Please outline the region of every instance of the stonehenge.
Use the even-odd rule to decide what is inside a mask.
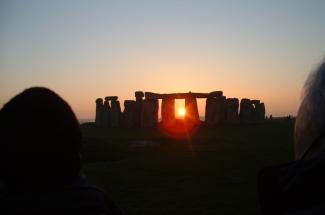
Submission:
[[[159,100],[161,100],[161,123],[165,126],[173,125],[177,118],[175,114],[175,99],[184,99],[186,113],[184,117],[185,122],[193,124],[204,124],[208,126],[212,126],[244,124],[264,123],[266,113],[265,104],[258,100],[251,100],[247,98],[240,99],[236,98],[226,98],[221,91],[215,91],[208,93],[176,93],[162,94],[150,92],[136,91],[134,95],[136,100],[125,100],[123,113],[121,110],[120,103],[117,96],[107,96],[104,100],[101,98],[96,99],[96,108],[95,125],[99,127],[156,127],[160,123],[159,118]],[[199,115],[197,99],[206,99],[205,112],[205,120],[202,122]]]
[[[136,106],[136,102],[132,100],[125,100],[124,103],[124,110],[122,116],[122,125],[126,127],[134,127],[135,123]]]
[[[253,117],[254,107],[250,99],[245,98],[241,100],[240,105],[240,119],[242,123],[252,123],[253,121]]]
[[[185,111],[186,109],[185,121],[192,124],[199,124],[200,122],[199,114],[198,110],[197,101],[195,97],[192,97],[191,95],[185,98]]]
[[[142,104],[141,121],[141,127],[153,127],[157,125],[158,123],[158,119],[159,103],[158,99],[145,99]]]
[[[226,121],[226,97],[221,94],[217,93],[219,94],[210,94],[206,101],[206,111],[205,120],[207,125],[211,126],[215,126],[224,124]]]
[[[245,124],[252,123],[258,123],[264,121],[265,117],[265,105],[258,100],[252,100],[245,98],[241,100],[240,107],[240,121]]]
[[[162,123],[163,124],[167,126],[171,125],[174,122],[175,118],[175,99],[167,97],[162,99],[162,107],[161,111]]]
[[[141,127],[141,122],[142,106],[144,94],[142,91],[136,91],[135,94],[136,99],[135,103],[136,101],[135,108],[135,124],[137,127]]]
[[[96,99],[96,111],[95,122],[96,126],[101,127],[119,127],[121,124],[121,110],[119,101],[117,96],[108,96],[104,98],[106,99],[103,103],[103,99],[100,98]]]
[[[264,103],[261,103],[260,100],[253,100],[251,101],[254,107],[253,116],[253,120],[254,122],[258,122],[262,120],[264,120],[265,116],[265,107]]]
[[[96,109],[95,122],[96,126],[100,127],[103,126],[104,110],[103,99],[99,98],[95,100],[96,104]]]
[[[226,101],[226,122],[229,124],[238,124],[240,123],[239,112],[238,114],[239,104],[239,99],[237,98],[227,98]]]
[[[110,117],[111,110],[109,102],[109,98],[105,97],[105,100],[103,106],[102,126],[104,127],[108,127],[110,124],[110,119],[111,115]]]
[[[113,127],[118,127],[120,124],[121,114],[121,110],[119,100],[118,102],[117,98],[113,98],[112,100],[111,98],[111,102],[110,117],[110,125]]]

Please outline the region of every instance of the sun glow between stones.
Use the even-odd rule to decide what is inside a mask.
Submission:
[[[183,107],[179,108],[178,107],[177,114],[178,116],[183,118],[184,116],[185,118],[186,113],[186,109]]]

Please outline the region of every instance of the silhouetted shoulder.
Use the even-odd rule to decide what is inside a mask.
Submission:
[[[52,191],[26,192],[22,191],[10,192],[6,195],[2,195],[0,203],[0,213],[3,214],[53,214],[70,214],[93,215],[118,215],[122,214],[121,210],[116,205],[104,191],[94,186],[84,183],[79,183],[69,187]]]

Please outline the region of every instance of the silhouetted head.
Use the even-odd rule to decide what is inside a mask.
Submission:
[[[0,174],[1,180],[10,187],[16,188],[45,189],[54,189],[58,186],[70,185],[79,173],[80,169],[80,161],[79,154],[81,146],[81,131],[75,115],[69,105],[55,93],[47,88],[35,87],[26,90],[16,96],[6,103],[0,112],[0,131],[1,135],[0,150]]]
[[[321,138],[325,133],[325,62],[323,62],[316,71],[312,72],[307,79],[304,86],[303,99],[298,112],[296,120],[295,131],[295,159],[301,159],[304,154],[308,151],[308,157],[313,157],[317,156],[321,154],[325,155],[325,138]],[[315,142],[317,139],[317,147]]]

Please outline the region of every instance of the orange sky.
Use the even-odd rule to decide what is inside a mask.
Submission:
[[[80,119],[95,119],[95,98],[113,95],[119,96],[122,105],[125,99],[134,99],[134,92],[138,90],[162,93],[189,92],[207,92],[222,90],[227,97],[259,99],[266,104],[266,113],[274,116],[295,115],[299,106],[301,89],[307,76],[325,57],[325,5],[324,1],[296,1],[292,0],[259,1],[255,0],[243,1],[196,1],[192,0],[182,1],[123,1],[40,1],[36,0],[26,1],[5,1],[0,4],[0,26],[3,30],[0,34],[0,106],[24,89],[33,86],[44,86],[53,89],[69,102]],[[201,98],[198,102],[200,115],[204,115],[205,103]]]

